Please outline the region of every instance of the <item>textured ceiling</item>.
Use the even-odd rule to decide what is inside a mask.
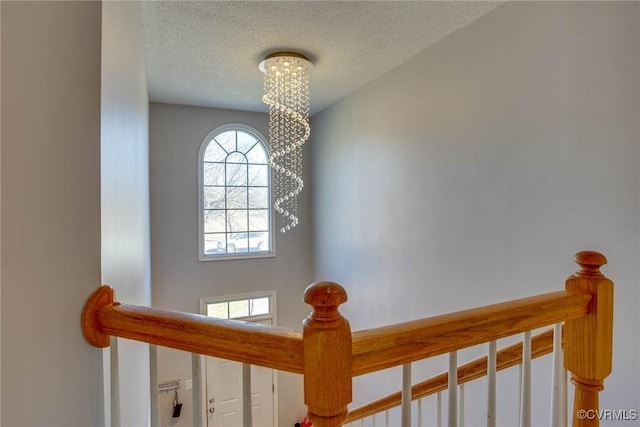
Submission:
[[[261,101],[263,75],[258,69],[258,64],[266,54],[281,50],[293,50],[306,54],[314,64],[311,76],[311,108],[312,114],[323,109],[400,64],[449,34],[477,19],[497,6],[500,2],[422,1],[345,1],[203,1],[144,1],[141,6],[150,99],[157,102],[265,112],[269,109]]]

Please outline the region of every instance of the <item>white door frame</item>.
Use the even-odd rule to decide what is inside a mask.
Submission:
[[[214,297],[200,298],[200,314],[204,315],[208,314],[207,308],[209,304],[234,301],[270,297],[269,313],[265,315],[259,315],[235,318],[232,320],[239,320],[252,322],[256,322],[264,320],[271,320],[272,326],[277,326],[276,309],[276,290],[269,291],[255,292]],[[208,406],[207,397],[207,383],[206,360],[204,355],[198,355],[200,362],[200,389],[202,420],[201,426],[196,426],[196,421],[199,417],[194,416],[194,426],[199,427],[207,427],[208,423],[207,410]],[[273,382],[273,403],[274,425],[278,427],[278,411],[279,407],[278,402],[278,396],[279,392],[278,383],[278,371],[274,369]]]

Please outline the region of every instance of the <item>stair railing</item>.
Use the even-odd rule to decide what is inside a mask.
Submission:
[[[351,409],[344,423],[351,423],[400,406],[402,399],[402,391],[398,391],[356,408]],[[448,372],[443,372],[411,386],[411,401],[423,399],[448,389]],[[457,384],[460,385],[487,376],[489,369],[488,356],[483,356],[457,366]],[[523,342],[521,341],[505,347],[497,351],[495,371],[501,371],[521,364],[523,359]],[[548,329],[533,336],[531,340],[531,358],[535,359],[551,353],[554,349],[554,329]]]
[[[568,279],[564,290],[385,327],[351,333],[348,321],[339,313],[338,306],[348,300],[345,290],[335,283],[321,282],[310,285],[305,292],[305,299],[314,309],[303,323],[303,333],[294,330],[123,304],[114,301],[113,289],[104,286],[95,291],[85,305],[82,316],[82,328],[87,341],[98,347],[108,347],[111,335],[187,351],[300,374],[304,374],[304,395],[309,415],[315,427],[340,427],[348,416],[347,406],[352,400],[351,377],[369,373],[446,353],[454,354],[457,350],[561,322],[565,324],[564,365],[570,371],[575,388],[573,414],[573,427],[598,426],[598,417],[582,417],[583,411],[598,411],[598,393],[611,370],[613,301],[613,283],[601,274],[598,268],[607,262],[604,256],[595,252],[579,252],[575,258],[581,269]],[[450,376],[457,375],[457,369],[452,369]]]

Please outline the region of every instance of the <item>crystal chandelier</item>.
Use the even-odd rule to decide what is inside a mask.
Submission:
[[[280,231],[284,233],[297,225],[299,221],[297,196],[303,188],[302,171],[302,146],[308,139],[310,134],[309,117],[309,72],[312,67],[311,62],[303,55],[291,52],[280,52],[269,55],[260,63],[259,68],[265,75],[263,102],[269,105],[270,114],[269,127],[270,151],[270,165],[275,173],[275,195],[274,208],[282,217],[282,226]]]

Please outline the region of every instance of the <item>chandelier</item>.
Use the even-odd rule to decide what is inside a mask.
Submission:
[[[259,65],[259,69],[265,74],[263,102],[270,106],[269,127],[270,151],[269,161],[274,174],[275,181],[274,185],[275,191],[274,209],[282,218],[281,232],[287,232],[299,223],[297,197],[304,185],[302,178],[302,146],[308,139],[310,134],[309,117],[309,72],[312,67],[311,62],[303,55],[291,52],[279,52],[267,56]]]

